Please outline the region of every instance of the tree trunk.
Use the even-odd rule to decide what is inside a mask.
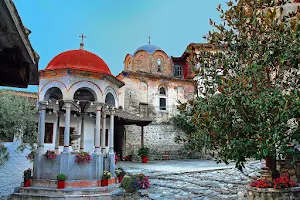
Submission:
[[[272,178],[274,179],[279,177],[280,175],[279,171],[276,168],[276,158],[273,158],[275,157],[268,155],[270,156],[266,156],[265,161],[266,159],[266,167],[267,167],[271,170],[272,174]]]

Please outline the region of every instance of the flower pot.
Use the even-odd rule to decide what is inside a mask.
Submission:
[[[65,187],[65,180],[58,180],[57,184],[57,188],[60,189],[64,189]]]
[[[104,179],[102,180],[101,181],[101,186],[108,186],[108,179]]]
[[[31,179],[24,179],[24,187],[30,187],[31,185]]]
[[[118,182],[121,183],[124,177],[125,176],[119,176],[118,178]]]
[[[142,163],[148,163],[148,157],[142,157]]]
[[[132,193],[136,191],[136,190],[130,188],[127,188],[124,190],[128,193]]]

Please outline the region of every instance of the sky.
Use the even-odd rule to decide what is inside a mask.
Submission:
[[[114,75],[120,74],[124,67],[123,62],[127,53],[132,53],[139,47],[148,43],[148,37],[151,36],[151,44],[156,45],[163,49],[170,56],[181,56],[189,43],[194,42],[194,43],[205,42],[202,36],[208,33],[212,28],[209,24],[209,18],[219,22],[220,14],[216,9],[217,5],[221,4],[225,6],[225,0],[83,0],[13,0],[24,25],[33,32],[29,36],[31,44],[40,57],[39,65],[39,69],[45,69],[50,60],[60,53],[72,49],[79,49],[79,45],[81,41],[80,35],[83,34],[87,37],[84,41],[85,46],[85,50],[92,52],[101,57],[106,63]],[[29,86],[25,91],[37,92],[37,86]]]

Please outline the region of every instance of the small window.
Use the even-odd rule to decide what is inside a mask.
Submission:
[[[54,124],[52,123],[45,123],[45,132],[44,143],[53,143],[53,130]]]
[[[166,98],[160,98],[159,104],[160,110],[166,110]]]
[[[182,76],[182,69],[181,65],[175,65],[175,76]]]
[[[159,90],[159,94],[162,95],[166,95],[166,91],[164,87],[161,87]]]
[[[161,72],[161,59],[159,57],[157,60],[157,66],[158,72]]]

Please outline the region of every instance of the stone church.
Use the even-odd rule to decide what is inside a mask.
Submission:
[[[145,146],[150,148],[150,159],[162,159],[167,156],[170,159],[178,159],[186,156],[183,152],[183,145],[175,143],[175,138],[177,131],[170,121],[171,117],[176,114],[177,106],[181,102],[185,102],[190,99],[194,99],[195,89],[195,82],[191,77],[186,61],[170,57],[164,50],[157,46],[153,45],[149,43],[137,48],[132,54],[128,53],[125,57],[124,62],[124,70],[116,77],[126,84],[120,90],[120,105],[123,110],[130,113],[135,114],[143,118],[150,118],[153,122],[148,126],[124,125],[124,145],[121,151],[122,155],[133,155],[136,160],[136,152],[143,142]],[[142,134],[140,138],[140,133]]]

